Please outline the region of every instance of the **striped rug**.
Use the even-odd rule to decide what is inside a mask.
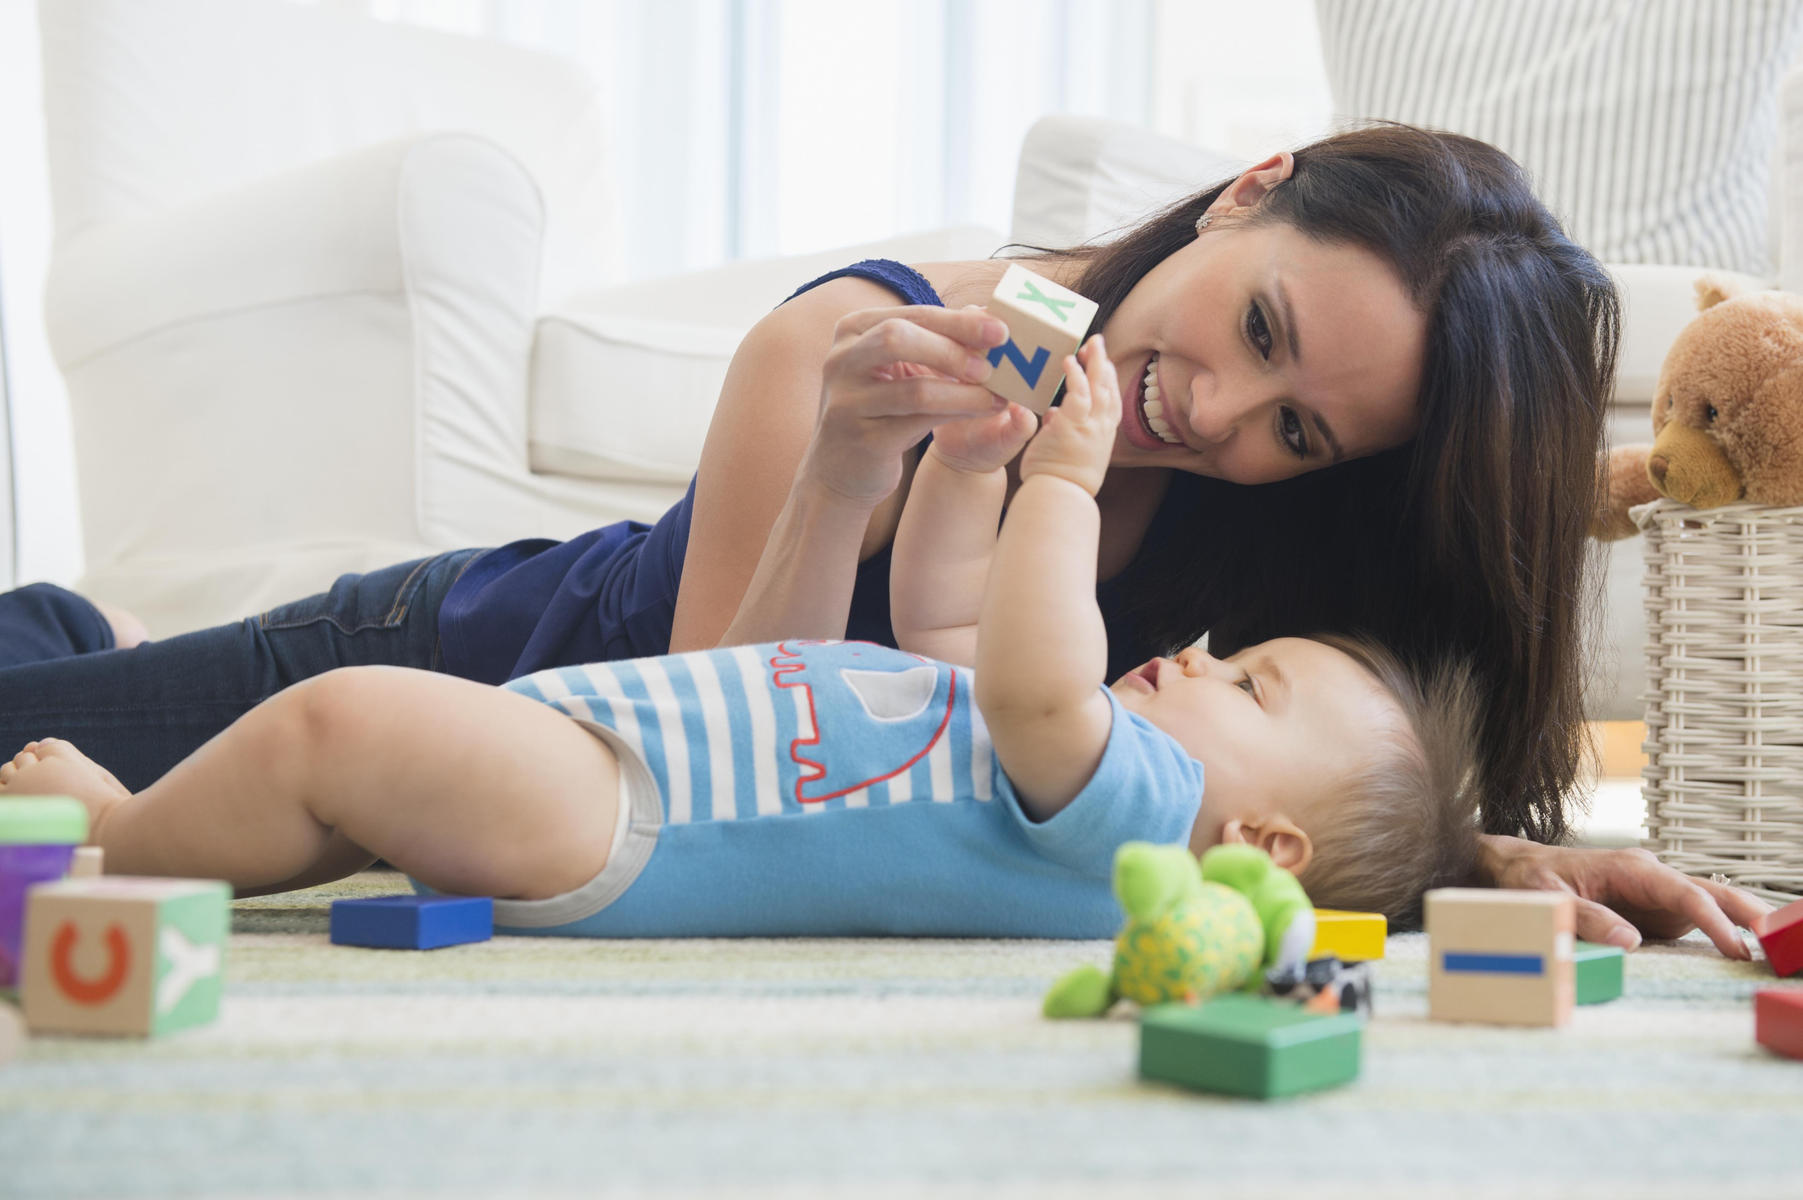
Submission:
[[[1730,964],[1695,936],[1631,955],[1626,997],[1579,1013],[1563,1031],[1519,1031],[1426,1022],[1422,937],[1394,936],[1380,971],[1361,1080],[1345,1089],[1270,1105],[1200,1096],[1135,1081],[1135,1026],[1127,1019],[1051,1024],[1036,1015],[1041,991],[1069,966],[1107,960],[1106,943],[877,940],[587,942],[512,938],[425,953],[332,948],[325,937],[330,899],[401,890],[397,876],[373,871],[336,886],[237,904],[225,1009],[216,1025],[153,1042],[38,1037],[0,1075],[0,1197],[654,1195],[1091,1197],[1158,1187],[1182,1196],[1803,1195],[1803,1064],[1767,1055],[1752,1042],[1750,993],[1772,982],[1765,964]]]

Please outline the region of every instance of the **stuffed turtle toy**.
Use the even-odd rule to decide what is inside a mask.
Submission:
[[[1314,909],[1293,874],[1275,865],[1264,851],[1245,844],[1211,847],[1199,861],[1186,846],[1129,842],[1116,851],[1113,887],[1128,920],[1118,937],[1112,975],[1092,966],[1080,967],[1061,978],[1044,998],[1043,1013],[1052,1018],[1099,1016],[1123,998],[1144,1007],[1167,1002],[1199,1003],[1213,995],[1263,983],[1263,967],[1300,968],[1314,942]]]

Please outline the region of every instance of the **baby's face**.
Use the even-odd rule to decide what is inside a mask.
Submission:
[[[1403,721],[1398,706],[1376,680],[1344,652],[1311,639],[1285,638],[1261,643],[1222,661],[1191,647],[1172,659],[1157,658],[1116,681],[1111,688],[1121,704],[1173,737],[1204,766],[1205,812],[1285,812],[1295,819],[1344,780],[1348,772],[1367,762],[1377,739]]]

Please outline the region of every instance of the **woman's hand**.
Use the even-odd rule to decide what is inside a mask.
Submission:
[[[1107,355],[1101,334],[1094,335],[1082,346],[1076,358],[1066,357],[1064,365],[1066,384],[1062,404],[1046,410],[1039,433],[1028,446],[1021,460],[1020,473],[1023,481],[1034,475],[1054,475],[1076,484],[1093,496],[1099,491],[1110,462],[1122,406],[1116,370]]]
[[[1734,927],[1748,927],[1771,907],[1743,891],[1726,885],[1681,874],[1643,849],[1586,849],[1543,845],[1518,838],[1492,835],[1481,838],[1480,867],[1491,883],[1499,887],[1567,891],[1576,897],[1576,935],[1581,939],[1635,949],[1643,936],[1672,940],[1700,927],[1729,958],[1750,959],[1752,954]]]
[[[912,306],[854,311],[838,321],[823,369],[819,413],[814,436],[802,463],[802,472],[816,483],[847,499],[873,505],[891,494],[900,483],[903,453],[936,427],[959,418],[992,417],[1004,412],[1008,403],[980,385],[992,371],[986,352],[1007,340],[1007,326],[978,307],[951,310],[933,306]]]

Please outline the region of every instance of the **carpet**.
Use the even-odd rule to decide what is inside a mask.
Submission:
[[[0,1074],[0,1196],[657,1195],[1091,1197],[1157,1187],[1210,1196],[1803,1195],[1803,1063],[1770,1056],[1753,1043],[1750,993],[1773,982],[1766,965],[1729,963],[1697,936],[1631,954],[1624,999],[1580,1010],[1564,1030],[1516,1030],[1426,1022],[1423,936],[1393,935],[1378,972],[1361,1079],[1344,1089],[1274,1103],[1228,1100],[1137,1082],[1131,1020],[1049,1023],[1036,1014],[1042,990],[1071,965],[1108,960],[1106,942],[866,940],[596,941],[509,938],[424,953],[335,948],[325,940],[330,899],[402,890],[398,875],[374,871],[326,888],[236,903],[223,1011],[218,1023],[154,1042],[37,1037]]]

